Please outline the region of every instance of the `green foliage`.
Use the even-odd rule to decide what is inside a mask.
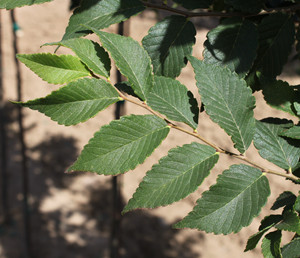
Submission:
[[[168,119],[185,123],[192,127],[193,129],[197,129],[199,108],[198,109],[197,103],[192,94],[186,87],[179,82],[173,79],[159,76],[154,76],[154,86],[148,97],[148,103],[151,108],[159,112],[167,117]]]
[[[128,0],[86,0],[73,12],[62,41],[44,44],[70,48],[75,55],[35,54],[19,54],[17,58],[48,83],[66,85],[45,97],[18,104],[41,112],[60,124],[73,125],[87,120],[117,101],[124,100],[147,110],[151,115],[129,115],[113,121],[101,128],[88,143],[69,171],[89,171],[105,175],[118,175],[133,169],[145,161],[167,136],[170,130],[176,129],[207,145],[191,142],[172,149],[147,173],[123,212],[139,208],[151,208],[168,205],[184,198],[196,190],[210,173],[216,173],[214,167],[219,160],[219,155],[228,155],[238,162],[219,174],[217,182],[204,192],[192,211],[174,226],[178,228],[188,227],[218,234],[234,233],[249,225],[254,217],[258,216],[270,193],[269,183],[266,174],[278,175],[296,184],[300,184],[300,168],[299,127],[300,107],[299,86],[291,86],[277,78],[281,73],[291,51],[294,47],[299,59],[300,45],[298,1],[253,0],[249,1],[235,0],[176,0],[174,5],[169,6],[165,0],[163,5],[150,1]],[[282,213],[265,216],[257,232],[249,238],[245,251],[254,249],[261,240],[263,257],[299,257],[300,249],[300,197],[286,188],[270,209]],[[130,38],[102,31],[106,27],[123,21],[149,8],[166,10],[173,15],[166,16],[146,32],[141,43]],[[200,98],[206,114],[228,134],[239,153],[232,152],[197,133],[199,109],[197,101]],[[208,32],[202,61],[192,55],[195,42],[197,17],[210,16],[220,16],[220,24]],[[262,91],[266,103],[272,108],[285,112],[287,119],[270,118],[256,121],[254,91]],[[193,68],[200,97],[195,96],[177,79],[189,60]],[[256,163],[256,159],[244,154],[253,142],[259,156],[279,167],[274,170]],[[113,85],[110,79],[111,59],[127,80]],[[0,4],[0,9],[45,2],[32,0],[12,1],[3,0]],[[287,243],[281,244],[282,231],[292,232],[295,236]],[[92,32],[99,36],[100,44],[82,37]],[[293,115],[293,121],[287,120],[289,115]],[[239,159],[248,164],[239,164]]]
[[[67,125],[74,125],[87,120],[96,115],[99,111],[103,110],[112,104],[120,100],[118,93],[110,84],[103,80],[92,79],[85,78],[70,83],[66,86],[61,88],[57,91],[53,92],[47,97],[29,101],[25,103],[21,103],[21,105],[43,113],[48,116],[53,120],[58,122],[60,124]]]
[[[248,72],[252,66],[255,58],[258,45],[258,32],[254,23],[248,20],[243,20],[240,18],[235,17],[233,18],[225,19],[219,26],[211,30],[207,35],[207,39],[204,44],[205,48],[203,55],[204,55],[204,62],[208,63],[227,66],[232,71],[238,73],[240,77],[244,77]]]
[[[168,205],[185,197],[196,190],[198,186],[202,183],[218,160],[218,155],[213,148],[193,142],[194,143],[189,144],[170,150],[167,156],[161,159],[158,164],[153,166],[141,183],[132,198],[124,209],[125,212],[136,208],[152,208],[160,206]]]
[[[0,4],[0,8],[11,9],[13,9],[17,7],[20,7],[28,5],[39,4],[52,1],[54,0],[1,0]]]
[[[77,161],[70,167],[68,171],[88,171],[95,172],[99,174],[110,175],[115,175],[123,173],[133,169],[139,164],[143,163],[146,158],[160,145],[162,141],[169,133],[169,128],[165,122],[165,121],[152,115],[148,115],[140,116],[133,115],[129,116],[125,116],[118,120],[113,121],[108,125],[101,128],[94,136],[84,148]]]
[[[258,215],[262,206],[264,206],[270,193],[269,185],[267,179],[258,169],[243,165],[232,165],[229,170],[225,170],[222,175],[219,176],[216,184],[212,186],[209,190],[203,193],[202,198],[198,200],[196,205],[191,213],[181,221],[174,226],[180,228],[188,227],[215,233],[216,234],[227,234],[240,231],[241,228],[249,225],[254,217]]]
[[[185,18],[181,16],[170,16],[158,23],[150,29],[148,35],[144,37],[142,42],[152,61],[154,74],[175,78],[180,74],[181,70],[186,64],[186,57],[192,53],[192,47],[195,43],[195,37],[196,31],[193,24]]]
[[[56,84],[62,84],[70,82],[75,80],[79,78],[85,77],[90,75],[90,71],[86,67],[77,57],[70,55],[58,55],[47,53],[43,53],[39,54],[17,54],[18,59],[34,72],[41,78],[49,83]]]
[[[253,115],[253,110],[255,106],[255,100],[251,93],[251,91],[244,80],[240,79],[237,74],[232,72],[225,67],[208,64],[202,62],[191,56],[189,59],[196,73],[197,86],[206,110],[212,120],[217,123],[231,136],[236,148],[242,153],[246,151],[251,143],[254,135],[255,121]]]

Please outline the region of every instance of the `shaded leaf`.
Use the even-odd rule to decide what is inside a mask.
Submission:
[[[196,30],[192,22],[182,16],[168,16],[163,21],[159,22],[149,30],[148,34],[142,41],[143,46],[148,53],[152,61],[154,74],[175,78],[180,74],[181,70],[187,64],[186,56],[192,54],[192,47],[195,43]]]
[[[174,0],[174,2],[179,4],[183,7],[187,9],[192,9],[205,8],[209,8],[211,4],[212,6],[213,0],[196,0],[198,1],[192,0]]]
[[[153,78],[150,58],[147,53],[139,44],[139,43],[131,38],[118,35],[111,33],[104,32],[95,30],[91,28],[99,37],[101,42],[103,46],[110,54],[114,60],[116,65],[120,71],[128,80],[136,95],[145,100],[149,92],[153,86]]]
[[[285,258],[299,258],[300,248],[300,238],[296,238],[282,248],[282,257]]]
[[[114,120],[108,125],[102,127],[94,136],[84,148],[77,160],[67,171],[88,171],[106,175],[115,175],[120,174],[135,168],[139,164],[143,163],[146,158],[151,155],[155,148],[159,146],[164,138],[168,135],[169,128],[164,120],[152,115],[132,115],[123,117],[119,120]]]
[[[81,2],[81,6],[75,10],[73,14],[70,18],[68,26],[62,40],[73,38],[78,38],[88,34],[89,32],[86,28],[79,25],[87,25],[99,30],[107,27],[111,25],[111,24],[115,24],[128,19],[133,15],[135,15],[144,10],[143,4],[138,0],[125,0],[127,1],[119,0],[86,0]]]
[[[256,52],[258,45],[258,32],[255,25],[251,21],[244,19],[235,17],[233,18],[226,19],[217,27],[209,31],[207,35],[207,39],[204,43],[205,49],[203,53],[204,58],[204,62],[208,63],[227,66],[232,71],[238,73],[240,77],[244,77],[248,72],[252,65],[256,56]]]
[[[149,170],[133,196],[123,211],[124,212],[137,208],[152,208],[167,205],[182,199],[197,189],[197,188],[209,174],[210,170],[214,167],[218,160],[219,155],[213,148],[193,142],[193,143],[184,145],[170,150],[167,156],[161,159],[158,164],[154,165],[150,171]]]
[[[284,169],[289,169],[295,167],[298,163],[300,152],[299,148],[297,148],[289,144],[286,139],[282,138],[283,137],[278,136],[282,130],[282,124],[276,124],[264,122],[256,121],[256,129],[254,137],[254,146],[258,149],[260,156],[275,164],[280,167]]]
[[[234,232],[238,232],[241,228],[249,225],[253,219],[253,218],[257,216],[265,204],[270,193],[269,183],[266,177],[258,169],[245,165],[232,165],[229,169],[224,171],[222,175],[219,176],[215,185],[211,186],[209,190],[203,193],[202,198],[197,201],[197,204],[191,213],[181,221],[174,226],[180,228],[188,227],[206,231],[207,233],[212,232],[216,234],[228,234]]]
[[[300,195],[298,195],[298,197],[296,199],[294,206],[295,211],[297,211],[300,215]]]
[[[280,246],[281,240],[281,235],[282,237],[281,231],[275,231],[266,235],[262,242],[262,252],[264,256],[264,258],[282,258]]]
[[[117,92],[110,84],[103,80],[85,78],[72,82],[56,91],[54,91],[49,95],[43,98],[32,100],[24,103],[20,103],[21,105],[38,111],[48,116],[53,120],[58,122],[59,124],[68,125],[74,125],[83,122],[96,115],[99,111],[103,110],[112,104],[120,100]]]
[[[272,107],[286,112],[292,115],[296,115],[294,111],[293,104],[300,97],[298,92],[293,89],[287,82],[285,82],[278,80],[280,81],[264,81],[262,89],[263,91],[264,98],[268,104]]]
[[[285,131],[284,131],[279,135],[295,139],[300,140],[300,126],[294,126]]]
[[[254,69],[259,71],[265,76],[270,78],[274,78],[281,73],[283,66],[287,61],[289,54],[291,50],[291,47],[294,42],[295,30],[294,25],[293,18],[286,14],[280,13],[272,14],[265,17],[259,25],[259,47],[257,55],[257,58],[255,62]]]
[[[35,4],[39,4],[47,2],[51,2],[53,0],[1,0],[0,4],[0,8],[12,9],[18,7],[26,6]]]
[[[127,94],[132,96],[136,98],[139,98],[141,100],[134,92],[132,88],[130,86],[128,82],[121,82],[116,84],[115,83],[115,87],[120,91]]]
[[[245,248],[244,252],[254,249],[257,245],[262,236],[275,225],[282,220],[282,216],[280,215],[269,215],[263,219],[259,228],[259,231],[255,234],[250,237],[247,242],[246,248]]]
[[[283,221],[275,226],[278,229],[293,232],[298,233],[296,234],[300,235],[300,221],[298,216],[296,212],[292,211],[287,211],[283,213]]]
[[[204,63],[194,57],[190,57],[189,59],[195,71],[198,89],[203,103],[204,103],[206,111],[212,120],[217,123],[231,136],[236,148],[242,153],[246,151],[251,143],[253,138],[255,125],[255,120],[253,116],[253,110],[255,106],[255,99],[252,95],[251,89],[247,87],[246,82],[238,77],[237,73],[233,73],[227,68]]]
[[[182,84],[180,82],[170,78],[159,76],[154,76],[154,86],[148,97],[147,104],[153,109],[159,112],[164,115],[169,119],[172,120],[186,123],[194,129],[197,128],[199,109],[196,101],[191,92]]]
[[[260,0],[250,0],[246,1],[242,0],[224,0],[225,3],[232,6],[237,10],[238,10],[249,13],[258,13],[263,7],[263,5],[264,1]]]
[[[17,58],[35,73],[41,78],[49,83],[56,84],[62,84],[70,82],[82,77],[85,77],[90,75],[89,71],[83,63],[81,63],[80,59],[74,56],[70,55],[58,55],[47,53],[42,53],[38,54],[18,54]]]
[[[66,40],[59,42],[49,43],[44,45],[57,45],[66,47],[71,49],[90,70],[94,73],[108,78],[111,66],[110,60],[108,54],[99,44],[88,39],[81,38],[72,39]]]
[[[289,206],[287,207],[292,207],[294,205],[296,198],[296,197],[292,192],[288,191],[283,191],[285,192],[281,193],[274,203],[271,208],[273,210],[280,209],[278,208]]]

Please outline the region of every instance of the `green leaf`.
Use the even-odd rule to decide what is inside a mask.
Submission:
[[[290,86],[287,82],[281,81],[271,80],[273,81],[268,81],[264,80],[263,87],[262,87],[264,98],[268,104],[272,107],[286,112],[292,115],[296,115],[294,111],[293,104],[300,97],[298,92],[294,90],[294,88]]]
[[[294,42],[295,30],[294,25],[293,18],[286,14],[280,13],[272,14],[265,17],[259,25],[259,47],[256,61],[254,66],[254,70],[258,70],[265,76],[270,78],[274,78],[281,73],[283,65],[287,62],[289,54],[291,50],[292,45]]]
[[[162,21],[155,24],[156,25],[150,29],[148,34],[142,41],[143,46],[150,56],[152,61],[154,74],[175,78],[180,74],[182,68],[186,66],[186,57],[192,53],[192,47],[195,43],[195,39],[196,31],[193,23],[182,16],[169,16]]]
[[[294,206],[295,211],[297,211],[300,215],[300,195],[298,195],[298,197],[296,199]]]
[[[42,53],[38,54],[18,54],[17,58],[41,78],[49,83],[56,84],[62,84],[70,82],[75,80],[79,78],[85,77],[90,75],[89,71],[83,63],[77,57],[70,55],[58,55],[47,53]]]
[[[207,8],[209,8],[211,4],[212,6],[213,0],[181,0],[174,0],[174,2],[179,4],[183,7],[189,9]]]
[[[217,123],[231,136],[236,148],[242,153],[245,152],[251,143],[253,138],[255,125],[255,120],[253,116],[253,110],[255,106],[255,99],[252,95],[251,89],[247,87],[246,82],[238,77],[237,73],[233,73],[227,68],[204,63],[194,57],[190,57],[189,59],[195,71],[197,83],[203,104],[204,103],[206,111],[212,120]]]
[[[300,140],[300,126],[295,126],[291,127],[291,128],[287,130],[282,132],[280,135],[283,136],[294,139]]]
[[[255,234],[250,237],[247,242],[246,248],[245,248],[244,252],[254,249],[257,245],[262,236],[275,225],[280,221],[282,220],[282,216],[280,215],[269,215],[263,219],[259,228],[259,231]]]
[[[298,233],[296,234],[300,235],[300,221],[298,216],[296,212],[294,211],[287,211],[283,213],[283,221],[275,226],[277,229],[282,230],[293,232]]]
[[[264,1],[260,0],[246,0],[248,1],[240,0],[225,0],[224,2],[229,5],[233,6],[236,10],[242,11],[248,13],[257,13],[262,9]]]
[[[27,6],[28,5],[39,4],[47,2],[51,2],[53,0],[1,0],[0,4],[0,8],[2,9],[6,8],[7,10],[9,9],[13,9],[17,7]]]
[[[94,73],[108,78],[111,66],[110,60],[108,54],[99,44],[88,39],[81,38],[72,39],[66,40],[59,42],[49,43],[44,45],[54,45],[63,46],[71,49],[90,70]]]
[[[282,248],[282,257],[285,258],[299,258],[300,248],[300,238],[296,238]]]
[[[103,80],[84,78],[68,84],[67,86],[63,87],[44,98],[29,101],[25,103],[20,103],[21,105],[43,113],[48,116],[53,120],[58,122],[60,124],[67,125],[74,125],[78,123],[83,122],[96,115],[99,111],[103,110],[112,104],[120,100],[117,92],[110,84]]]
[[[139,44],[139,43],[131,38],[122,36],[115,34],[104,32],[98,31],[92,28],[91,28],[99,37],[101,42],[103,46],[110,54],[114,60],[116,65],[122,74],[127,77],[130,84],[134,91],[141,99],[145,100],[147,97],[149,92],[153,86],[153,77],[150,58],[147,53]]]
[[[278,198],[276,200],[271,208],[273,210],[280,209],[278,208],[285,207],[292,207],[294,205],[296,198],[296,197],[292,192],[288,191],[284,191],[284,192],[280,194]]]
[[[153,109],[159,112],[167,117],[168,119],[172,120],[186,123],[194,129],[197,128],[199,108],[198,107],[197,102],[190,91],[183,85],[180,82],[170,78],[159,76],[154,76],[154,86],[148,97],[147,104]]]
[[[207,39],[204,43],[205,49],[203,53],[204,58],[204,62],[208,63],[227,66],[231,71],[235,71],[242,78],[247,74],[253,63],[256,56],[256,52],[258,45],[258,32],[255,25],[251,21],[236,17],[234,18],[225,19],[218,27],[209,31],[207,35]]]
[[[202,198],[198,200],[194,210],[188,214],[188,216],[174,226],[177,228],[185,228],[183,227],[195,228],[206,231],[208,233],[212,232],[216,234],[228,234],[233,232],[237,232],[243,227],[248,226],[251,222],[259,213],[261,209],[265,204],[270,193],[269,183],[266,177],[258,169],[245,165],[232,165],[229,169],[224,171],[222,175],[219,176],[216,184],[211,186],[209,190],[203,193]]]
[[[83,36],[89,33],[86,28],[80,25],[90,26],[96,29],[102,29],[107,27],[113,24],[119,23],[128,19],[133,15],[135,15],[144,10],[143,4],[138,0],[125,0],[127,1],[119,0],[86,0],[81,2],[81,6],[75,10],[69,21],[68,27],[66,29],[65,35],[63,36],[63,40],[74,38],[78,38]]]
[[[283,137],[278,136],[282,130],[282,124],[276,124],[267,122],[263,122],[257,121],[256,124],[256,129],[254,137],[254,146],[258,149],[260,156],[269,161],[284,169],[288,169],[292,168],[296,166],[298,162],[300,154],[300,150],[296,147],[289,144],[286,139],[282,138]]]
[[[148,171],[139,187],[123,211],[124,212],[137,208],[152,208],[167,205],[182,199],[197,189],[197,188],[209,174],[210,171],[218,161],[219,154],[211,147],[203,145],[193,142],[194,143],[184,145],[170,150],[167,156],[161,159],[158,164],[154,165],[150,171]]]
[[[294,107],[296,111],[298,116],[300,116],[300,103],[294,103]]]
[[[78,159],[67,171],[88,171],[106,175],[115,175],[120,174],[135,168],[139,164],[143,163],[146,158],[151,155],[155,148],[159,146],[164,138],[168,135],[169,128],[165,121],[153,115],[132,115],[123,117],[119,120],[114,120],[108,125],[102,127],[94,136],[84,148]]]
[[[281,240],[281,235],[282,237],[281,231],[275,231],[266,235],[262,242],[262,252],[264,256],[264,258],[282,258],[280,246]]]

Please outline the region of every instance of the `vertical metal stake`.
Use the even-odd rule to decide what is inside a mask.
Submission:
[[[24,139],[25,133],[23,123],[23,118],[22,107],[18,105],[18,117],[19,135],[19,139],[21,147],[21,155],[22,159],[21,163],[22,169],[23,205],[23,215],[24,227],[25,249],[25,258],[33,258],[32,252],[31,245],[31,227],[29,210],[28,197],[29,192],[28,177],[28,159],[26,153],[26,148],[27,150],[26,144]],[[13,44],[15,59],[16,74],[17,84],[17,97],[18,101],[22,101],[22,90],[21,71],[19,63],[15,55],[19,52],[18,49],[18,42],[16,33],[17,23],[15,17],[15,13],[13,9],[10,14],[11,14],[11,19],[13,27]]]

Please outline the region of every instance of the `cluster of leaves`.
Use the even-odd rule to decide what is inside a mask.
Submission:
[[[272,107],[284,111],[298,119],[300,115],[299,87],[276,79],[281,72],[294,45],[298,51],[300,34],[297,26],[299,5],[297,0],[253,0],[249,1],[235,0],[175,0],[173,6],[136,0],[83,0],[80,7],[74,11],[62,40],[58,42],[46,44],[70,48],[76,55],[36,54],[19,54],[18,59],[48,83],[65,85],[48,96],[18,104],[41,112],[60,124],[69,126],[88,120],[110,105],[119,101],[126,100],[143,107],[152,113],[151,115],[127,115],[102,127],[89,142],[69,171],[89,171],[105,175],[118,175],[133,169],[144,161],[161,143],[172,129],[180,130],[195,137],[196,141],[173,149],[149,170],[123,212],[138,208],[153,208],[167,205],[185,198],[199,187],[218,161],[220,154],[229,155],[245,162],[233,165],[223,172],[209,190],[203,193],[193,210],[174,227],[179,228],[189,227],[217,234],[229,234],[249,225],[266,203],[270,190],[266,173],[277,174],[299,184],[300,126],[289,120],[270,118],[258,121],[254,118],[255,99],[252,92],[261,90],[267,103]],[[279,196],[272,209],[284,207],[282,215],[270,215],[263,220],[258,232],[249,239],[246,250],[252,250],[267,230],[276,229],[263,238],[262,249],[265,257],[298,257],[300,252],[300,197],[287,191]],[[176,79],[189,61],[193,67],[204,112],[230,136],[237,153],[231,153],[203,138],[197,132],[199,106],[192,93]],[[125,20],[147,8],[163,9],[174,13],[153,26],[140,44],[131,38],[101,31],[107,27]],[[221,16],[220,25],[208,32],[202,61],[192,56],[192,49],[195,42],[196,28],[189,18],[198,16]],[[247,159],[244,154],[253,142],[260,156],[281,168],[283,172],[269,170]],[[110,79],[111,57],[127,81],[112,86]],[[0,8],[11,8],[50,1],[44,0],[29,0],[17,1],[5,0],[0,3]],[[294,240],[280,248],[281,230],[295,232]],[[83,37],[94,32],[99,38],[100,44]],[[179,123],[186,123],[192,130],[185,130]]]

